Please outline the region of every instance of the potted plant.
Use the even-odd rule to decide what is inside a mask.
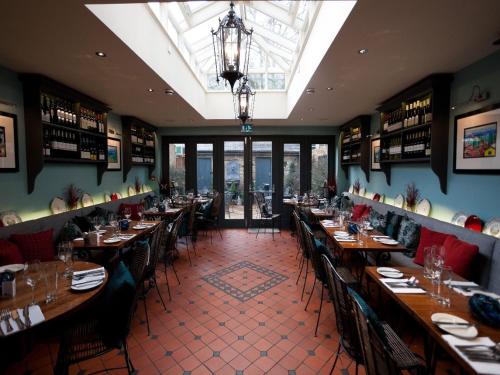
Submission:
[[[406,209],[413,212],[417,204],[420,194],[419,190],[416,186],[415,182],[413,182],[407,185],[406,186]]]
[[[66,189],[65,193],[66,203],[69,209],[72,210],[77,208],[79,200],[80,200],[82,193],[83,192],[74,185],[75,184],[70,184]]]

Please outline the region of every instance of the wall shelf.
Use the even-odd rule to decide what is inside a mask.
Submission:
[[[128,174],[133,166],[147,166],[150,178],[156,166],[156,146],[155,135],[156,127],[137,118],[130,116],[122,116],[122,123],[123,167],[123,182],[126,182]],[[152,158],[154,162],[136,161],[133,160],[134,157],[141,158]],[[132,137],[137,137],[139,133],[142,138],[143,142],[132,141]],[[146,138],[150,136],[149,141],[153,142],[153,146],[146,145]],[[134,152],[134,147],[139,150],[139,151]]]
[[[45,163],[88,164],[96,165],[97,171],[97,185],[101,184],[103,175],[107,168],[107,113],[111,110],[108,106],[101,102],[62,84],[44,76],[36,74],[23,74],[19,76],[23,84],[24,106],[26,130],[26,146],[28,195],[34,191],[36,178],[43,169]],[[51,149],[55,138],[54,134],[65,134],[67,142],[75,148],[70,152]],[[88,149],[96,156],[96,160],[84,159],[76,157]],[[90,131],[81,127],[84,121],[93,122],[97,131]],[[52,122],[59,114],[59,108],[56,104],[61,104],[61,119],[65,117],[66,121],[62,124]],[[58,151],[60,155],[54,156],[54,151]],[[51,152],[49,157],[47,152],[49,148]],[[46,104],[49,99],[51,105]],[[51,121],[46,121],[48,116]]]
[[[432,170],[439,178],[441,191],[446,194],[447,190],[448,139],[449,129],[449,109],[450,83],[453,77],[449,74],[433,74],[390,98],[381,104],[377,110],[381,113],[380,132],[382,154],[380,163],[389,185],[391,177],[390,166],[394,164],[401,165],[413,163],[429,164]],[[390,131],[391,126],[398,129]]]
[[[349,167],[352,166],[359,165],[365,174],[367,181],[369,181],[369,177],[370,140],[369,136],[370,132],[370,125],[371,119],[369,115],[360,115],[341,126],[340,147],[340,161],[341,166],[344,171],[346,178],[348,178]]]

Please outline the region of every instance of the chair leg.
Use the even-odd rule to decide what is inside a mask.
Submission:
[[[304,265],[304,261],[305,259],[303,256],[299,265],[300,270],[296,283],[297,286],[299,281],[299,280],[303,270]]]
[[[161,294],[156,280],[156,276],[153,276],[153,281],[156,289],[159,296],[164,309],[166,311],[167,309]],[[170,290],[169,286],[168,277],[166,277],[166,282],[169,296],[169,300],[171,301],[171,297]]]
[[[189,247],[187,245],[187,253],[190,266],[192,266],[191,258],[190,255],[189,251]],[[186,238],[186,246],[187,244],[187,236]]]
[[[128,374],[131,375],[135,373],[135,369],[130,358],[128,351],[128,345],[126,341],[125,340],[123,347],[124,352],[125,356],[126,365],[127,365]]]
[[[332,375],[337,363],[339,356],[341,347],[341,343],[339,342],[336,353],[336,355],[332,368],[330,372],[330,375]]]
[[[148,337],[150,334],[150,329],[148,313],[146,299],[146,293],[144,283],[144,281],[142,287],[143,291],[142,296],[144,307],[146,320],[148,333]]]
[[[195,241],[193,241],[193,237],[191,235],[191,240],[193,251],[195,255],[196,256],[197,256],[195,244]]]
[[[258,231],[257,229],[256,239],[258,237],[260,229],[260,224],[258,224],[257,227]]]
[[[309,304],[313,294],[316,282],[316,277],[314,277],[314,281],[310,292],[310,296],[309,297],[304,310],[307,311],[307,308]]]
[[[174,266],[174,265],[173,261],[171,265],[175,276],[178,282],[178,285],[182,284],[181,283]]]
[[[315,337],[317,337],[317,333],[320,320],[321,313],[322,309],[323,300],[324,292],[324,285],[321,285],[321,294],[320,305],[317,319],[315,331]]]
[[[307,282],[308,272],[309,260],[307,259],[305,259],[306,264],[305,277],[303,288],[302,291],[301,300],[302,302],[304,294],[305,290],[305,287]]]
[[[274,226],[275,228],[274,223],[274,219],[271,218],[271,223],[272,229],[271,227],[272,231],[272,239],[274,242]]]

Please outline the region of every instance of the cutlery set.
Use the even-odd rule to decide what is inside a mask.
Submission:
[[[5,324],[5,328],[7,333],[11,333],[14,329],[11,323],[10,324],[10,319],[13,319],[16,323],[20,330],[22,330],[30,327],[32,323],[29,316],[29,305],[26,305],[22,310],[22,314],[24,318],[24,324],[21,319],[17,309],[10,311],[7,309],[0,310],[0,321],[3,321]],[[3,333],[0,329],[0,334],[4,334]]]
[[[456,348],[470,360],[477,362],[500,363],[500,343],[498,343],[494,346],[482,345],[456,345]]]

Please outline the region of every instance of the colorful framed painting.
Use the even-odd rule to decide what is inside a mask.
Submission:
[[[18,172],[19,170],[18,143],[17,136],[17,115],[0,111],[0,172]]]
[[[381,171],[380,159],[381,155],[380,138],[376,138],[378,139],[372,139],[371,144],[371,153],[370,162],[371,170],[374,171]]]
[[[500,174],[500,157],[499,152],[500,132],[500,103],[474,111],[459,115],[455,117],[454,168],[454,173],[483,174]]]
[[[122,166],[121,159],[121,143],[120,139],[108,138],[108,170],[117,171],[121,170],[121,164]]]

